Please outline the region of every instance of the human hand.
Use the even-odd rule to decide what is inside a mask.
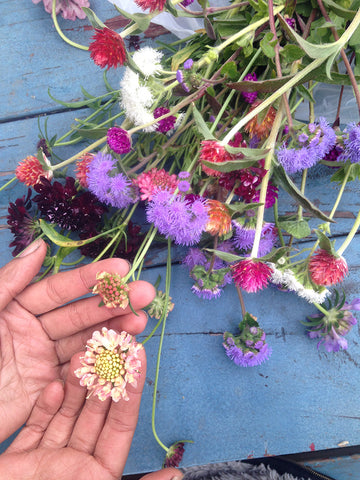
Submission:
[[[129,400],[115,403],[109,398],[105,401],[100,401],[96,395],[85,398],[87,392],[86,388],[80,386],[79,381],[74,374],[74,370],[80,366],[80,354],[75,355],[72,359],[65,386],[59,381],[49,383],[40,395],[25,426],[4,454],[0,455],[0,477],[15,480],[22,479],[33,480],[45,479],[50,480],[113,480],[121,478],[127,458],[137,421],[146,368],[145,352],[143,348],[139,355],[141,362],[141,371],[136,388],[130,385],[127,389]],[[168,480],[181,478],[181,474],[177,469],[170,468],[144,476],[142,480]]]
[[[129,271],[128,262],[120,259],[108,259],[66,272],[62,272],[29,285],[33,278],[39,271],[46,253],[46,245],[41,239],[26,249],[23,256],[16,258],[0,269],[0,442],[4,440],[26,421],[40,393],[50,381],[66,378],[70,358],[73,354],[83,349],[93,330],[104,326],[120,331],[124,330],[131,334],[138,334],[145,328],[147,316],[141,309],[151,302],[155,295],[155,287],[144,281],[137,281],[130,283],[130,301],[138,316],[129,309],[98,307],[99,296],[77,299],[87,294],[96,282],[95,277],[98,271],[114,271],[123,276]]]

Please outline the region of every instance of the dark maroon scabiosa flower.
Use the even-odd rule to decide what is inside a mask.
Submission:
[[[56,181],[53,184],[43,176],[40,182],[33,187],[37,194],[33,199],[42,215],[48,222],[57,224],[61,228],[74,231],[80,231],[92,224],[95,225],[100,222],[102,215],[107,209],[98,202],[95,196],[90,192],[78,192],[75,186],[75,179],[67,176],[65,186]]]
[[[131,141],[131,137],[127,131],[117,126],[115,126],[110,128],[107,132],[107,144],[115,153],[120,154],[125,154],[130,152],[132,144]]]
[[[9,204],[8,211],[7,222],[10,228],[11,233],[14,235],[14,240],[9,244],[10,248],[15,247],[12,253],[13,257],[17,255],[29,245],[35,238],[41,232],[36,218],[32,217],[30,213],[31,205],[31,189],[29,189],[26,197],[24,196],[15,200],[15,202]]]
[[[130,262],[134,260],[136,254],[146,234],[141,233],[141,227],[129,221],[126,231],[126,240],[123,236],[118,244],[114,245],[115,251],[111,248],[106,251],[102,258],[109,258],[110,256],[122,258],[129,260]],[[106,247],[112,239],[111,235],[106,235],[99,238],[88,244],[82,246],[80,249],[81,254],[95,259]],[[94,225],[90,225],[89,228],[85,228],[80,234],[80,238],[83,240],[93,237],[101,233]]]
[[[172,115],[169,116],[161,120],[157,123],[157,127],[156,130],[162,133],[165,133],[173,129],[175,125],[176,119],[176,117]],[[158,118],[170,112],[169,108],[163,107],[157,107],[153,112],[153,114],[154,118]]]
[[[92,37],[93,41],[89,46],[90,55],[95,64],[103,68],[107,67],[107,69],[124,65],[126,58],[126,52],[123,38],[116,32],[108,28],[101,29],[97,28],[95,30],[96,34]]]
[[[164,468],[177,467],[178,467],[182,459],[184,452],[184,442],[179,441],[175,443],[171,446],[166,454],[166,456],[163,465]]]
[[[166,1],[167,0],[135,0],[135,2],[142,10],[146,10],[149,9],[150,13],[156,11],[154,10],[162,11],[164,8]]]

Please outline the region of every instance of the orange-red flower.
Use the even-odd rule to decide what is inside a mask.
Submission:
[[[322,286],[327,286],[334,285],[342,281],[348,272],[348,268],[346,260],[341,256],[335,256],[329,252],[323,249],[318,249],[310,259],[308,268],[310,273],[311,280],[317,285]]]
[[[208,199],[206,203],[209,219],[206,225],[205,230],[213,236],[218,235],[222,236],[228,233],[231,229],[231,216],[228,209],[224,204],[219,201],[212,199]]]
[[[86,154],[79,158],[79,159],[76,163],[76,177],[79,181],[80,185],[84,188],[88,188],[87,175],[89,170],[89,166],[95,155],[91,153],[86,153]]]
[[[116,32],[108,28],[99,29],[95,29],[96,34],[92,37],[93,41],[89,46],[90,55],[95,64],[103,68],[107,67],[108,70],[111,67],[117,68],[118,66],[122,66],[126,60],[126,52],[123,38]]]
[[[23,160],[19,163],[15,171],[15,174],[19,181],[23,182],[28,186],[34,186],[39,181],[41,176],[45,177],[50,180],[53,175],[52,170],[45,170],[36,156],[30,155]],[[43,156],[44,160],[46,164],[51,165],[44,154]]]
[[[218,163],[228,161],[232,158],[230,154],[226,151],[224,146],[219,142],[215,140],[203,140],[201,143],[200,160],[202,169],[207,175],[212,176],[221,176],[222,173],[211,168],[204,164],[203,165],[203,161],[214,163]]]
[[[167,0],[135,0],[135,2],[141,9],[145,10],[149,9],[151,13],[152,12],[156,10],[162,11],[165,5],[166,1]]]
[[[272,105],[267,109],[265,109],[248,122],[244,128],[245,131],[248,132],[251,137],[257,136],[260,140],[266,138],[269,134],[272,128],[276,113],[276,111]],[[255,101],[252,105],[249,112],[253,111],[255,108],[261,104],[261,101]]]

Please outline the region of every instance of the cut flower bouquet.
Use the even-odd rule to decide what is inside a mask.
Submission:
[[[84,100],[64,105],[69,108],[88,107],[92,110],[86,119],[78,120],[62,138],[42,134],[36,151],[18,163],[14,178],[28,186],[28,193],[10,203],[7,222],[15,237],[11,245],[15,255],[41,235],[49,242],[49,253],[44,266],[44,275],[57,271],[71,259],[72,264],[114,256],[129,258],[132,268],[124,283],[132,276],[140,276],[148,254],[154,246],[167,245],[168,250],[165,286],[147,310],[158,321],[146,342],[159,328],[163,339],[167,317],[175,306],[171,303],[171,252],[174,245],[183,247],[183,264],[188,268],[194,294],[205,302],[220,301],[225,288],[237,288],[242,316],[238,329],[223,334],[224,353],[238,366],[256,366],[269,359],[272,349],[255,311],[247,312],[242,292],[260,295],[264,288],[276,288],[288,291],[313,304],[314,314],[304,319],[304,330],[329,352],[348,348],[346,337],[356,322],[352,312],[360,309],[358,298],[346,300],[346,294],[338,291],[349,270],[345,252],[359,227],[360,213],[340,246],[332,238],[331,228],[347,182],[359,181],[360,129],[356,121],[343,126],[339,112],[335,118],[315,117],[313,89],[321,83],[338,85],[340,111],[343,86],[351,85],[360,112],[358,49],[360,22],[359,1],[237,1],[136,0],[132,3],[139,8],[124,10],[122,2],[111,2],[128,23],[120,32],[111,29],[92,11],[87,1],[51,2],[53,22],[62,38],[74,47],[84,49],[100,71],[119,68],[119,85],[113,87],[104,74],[107,93],[100,96],[86,93]],[[167,44],[160,42],[156,49],[144,43],[144,32],[165,12],[176,25],[178,20],[196,20],[196,28]],[[309,170],[321,167],[339,187],[331,212],[324,212],[305,194]],[[89,46],[76,44],[66,37],[58,25],[56,12],[70,19],[86,15],[95,31]],[[58,159],[57,148],[69,142],[80,147],[69,159]],[[309,103],[309,118],[305,123],[297,119],[296,110],[304,101]],[[297,203],[296,214],[281,213],[289,196]],[[301,247],[305,239],[314,241],[311,247]],[[174,451],[165,447],[170,457]],[[50,3],[43,1],[48,11]]]

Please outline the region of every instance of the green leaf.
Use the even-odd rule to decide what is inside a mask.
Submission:
[[[252,166],[257,160],[249,160],[245,158],[244,159],[230,160],[231,161],[221,162],[215,163],[202,160],[202,164],[216,171],[224,173],[228,173],[234,171],[243,169]]]
[[[347,9],[343,7],[338,3],[340,2],[335,2],[332,0],[323,0],[323,3],[329,7],[334,13],[340,17],[344,18],[351,21],[354,17],[356,13],[356,11]]]
[[[300,219],[302,220],[288,220],[280,221],[279,223],[280,227],[290,234],[291,235],[296,238],[299,239],[309,236],[311,232],[311,230],[308,224],[308,221],[304,219]]]
[[[225,145],[225,150],[234,155],[239,154],[243,155],[248,159],[254,160],[258,160],[262,159],[266,156],[269,151],[269,149],[255,149],[240,147],[233,147],[229,145]]]
[[[303,85],[298,85],[296,88],[299,94],[303,98],[311,103],[314,103],[314,99],[309,89],[308,89]]]
[[[54,266],[54,270],[56,273],[59,269],[65,257],[74,251],[77,247],[61,247],[56,253],[55,257]]]
[[[324,250],[325,250],[335,256],[337,256],[334,246],[335,240],[331,241],[330,240],[324,233],[317,229],[316,234],[319,240],[319,247]]]
[[[94,128],[81,128],[73,127],[73,129],[77,132],[80,137],[84,138],[95,139],[99,139],[105,136],[108,130],[109,129],[105,127],[101,128],[100,127]]]
[[[200,132],[206,141],[207,140],[216,140],[216,139],[211,132],[209,128],[204,120],[202,116],[195,106],[194,102],[192,105],[194,119],[197,126]]]
[[[274,46],[276,45],[277,39],[273,41],[274,36],[272,32],[267,32],[264,37],[260,42],[260,46],[265,56],[269,58],[273,58],[275,55],[275,51]]]
[[[178,70],[180,66],[181,65],[189,58],[191,58],[192,54],[198,49],[197,45],[192,44],[194,45],[188,45],[181,49],[171,57],[171,70],[174,71]]]
[[[263,261],[267,261],[269,262],[276,263],[279,259],[285,255],[290,251],[290,247],[285,246],[277,249],[272,250],[271,252],[263,257],[262,258]]]
[[[94,12],[94,11],[89,8],[85,7],[82,7],[82,9],[85,13],[89,21],[94,28],[98,28],[102,29],[107,27],[106,26],[97,16]]]
[[[119,7],[116,5],[114,5],[118,12],[123,16],[131,20],[138,26],[139,30],[139,32],[135,31],[131,34],[136,34],[142,32],[143,32],[148,29],[152,18],[152,16],[144,13],[137,13],[131,14],[123,10]]]
[[[221,74],[225,76],[228,76],[232,81],[236,81],[238,79],[239,75],[237,64],[233,61],[231,62],[229,62],[222,67],[221,70]]]
[[[69,108],[79,108],[93,104],[95,100],[99,100],[104,99],[110,95],[119,94],[119,90],[115,90],[99,96],[93,99],[83,100],[84,101],[70,102],[64,102],[60,100],[59,100],[52,96],[49,88],[48,93],[49,97],[54,101],[59,104]]]
[[[235,214],[241,214],[248,210],[252,210],[262,205],[263,204],[257,203],[252,203],[248,204],[243,202],[233,202],[235,203],[227,204],[227,208],[228,208],[232,216]]]
[[[282,166],[278,164],[276,164],[273,169],[273,178],[276,182],[279,185],[307,211],[315,217],[328,222],[334,223],[334,221],[329,217],[322,212],[304,196],[301,192],[288,176]]]
[[[216,256],[225,261],[229,263],[236,262],[241,260],[245,258],[245,257],[240,256],[225,252],[214,249],[205,249],[205,250],[215,254]]]
[[[291,63],[302,58],[305,54],[303,49],[296,45],[290,44],[286,44],[280,51],[280,55],[285,62],[287,63]]]

